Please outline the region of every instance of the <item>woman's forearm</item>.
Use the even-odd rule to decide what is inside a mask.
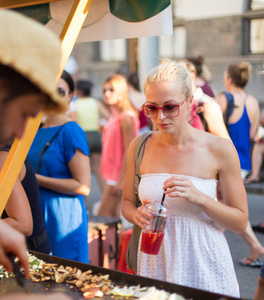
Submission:
[[[75,194],[79,194],[87,196],[90,192],[90,188],[87,184],[83,183],[80,182],[75,179],[71,178],[67,179],[54,178],[36,174],[37,179],[39,186],[52,190],[56,192],[68,194],[72,195]]]
[[[134,218],[136,210],[136,206],[135,205],[132,201],[128,200],[127,200],[123,198],[122,203],[122,213],[126,220],[128,220],[130,223],[135,224]]]
[[[246,228],[248,219],[248,214],[239,208],[227,206],[227,205],[221,202],[216,201],[208,196],[204,196],[203,198],[204,200],[198,206],[212,219],[218,224],[222,227],[231,231],[233,231],[239,234],[243,232]]]
[[[23,234],[27,237],[31,235],[33,231],[33,223],[32,218],[28,220],[22,222],[11,217],[9,217],[2,220],[13,228],[17,230]]]

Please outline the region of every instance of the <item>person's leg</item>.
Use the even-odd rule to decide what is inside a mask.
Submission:
[[[264,151],[264,143],[256,143],[253,148],[252,155],[252,174],[243,182],[248,183],[249,183],[253,181],[259,181],[260,179],[260,171],[263,159]]]
[[[105,187],[105,182],[100,173],[100,164],[101,154],[96,152],[92,152],[90,156],[91,162],[91,170],[95,176],[97,180],[97,182],[101,190],[102,193]]]
[[[258,283],[256,291],[254,298],[254,300],[260,300],[264,299],[264,265],[263,265],[260,272],[258,279]]]
[[[252,229],[251,224],[250,225],[249,221],[246,229],[245,232],[241,234],[241,235],[246,242],[249,246],[250,249],[248,258],[244,258],[241,262],[242,264],[249,265],[254,261],[264,254],[264,248],[259,241],[256,236]]]
[[[120,211],[122,195],[115,195],[113,192],[113,186],[106,184],[100,202],[100,206],[97,214],[103,216],[108,216],[120,218]]]
[[[91,171],[94,175],[96,178],[99,187],[101,191],[102,193],[103,191],[105,186],[105,182],[101,175],[100,170],[100,165],[102,146],[101,137],[98,131],[86,131],[86,137],[88,142],[90,153],[90,157]]]

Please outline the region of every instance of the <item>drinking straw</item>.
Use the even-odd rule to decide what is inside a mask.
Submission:
[[[157,220],[156,220],[154,232],[158,231],[157,230],[158,225],[160,217],[160,215],[162,211],[163,204],[165,199],[165,195],[166,197],[165,193],[166,189],[163,194],[162,200],[161,201],[160,208],[158,214]]]

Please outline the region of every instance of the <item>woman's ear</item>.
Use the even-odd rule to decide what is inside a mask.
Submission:
[[[228,77],[227,80],[230,86],[231,85],[233,84],[233,81],[231,77]]]
[[[193,105],[194,99],[193,95],[189,95],[186,99],[186,103],[187,102],[186,104],[189,106],[187,107],[191,107]]]

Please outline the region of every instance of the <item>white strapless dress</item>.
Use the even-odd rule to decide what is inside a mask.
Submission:
[[[141,237],[140,238],[138,252],[138,274],[142,276],[148,277],[175,283],[180,285],[187,286],[235,297],[239,297],[239,289],[233,263],[228,244],[220,227],[207,215],[197,206],[187,201],[180,197],[165,197],[164,206],[167,207],[171,215],[167,220],[164,238],[158,255],[149,255],[140,251]],[[163,182],[174,174],[165,174],[148,174],[142,175],[139,187],[139,196],[141,200],[148,199],[155,201],[161,201],[163,193]],[[211,179],[204,179],[193,177],[189,177],[195,187],[211,198],[215,199],[216,193],[217,180]]]

